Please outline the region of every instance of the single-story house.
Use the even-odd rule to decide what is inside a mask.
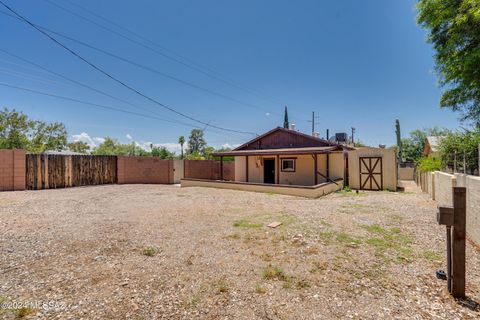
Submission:
[[[352,181],[356,189],[375,190],[387,189],[396,190],[396,158],[394,150],[378,148],[365,148],[357,149],[350,146],[322,139],[293,130],[278,127],[257,137],[230,151],[213,153],[213,155],[220,158],[221,167],[223,162],[223,157],[233,156],[235,160],[235,181],[224,181],[221,175],[220,180],[208,181],[197,179],[182,179],[182,186],[202,186],[233,189],[267,192],[317,197],[342,188],[344,184],[348,185],[349,176],[354,175]],[[352,160],[355,164],[349,162],[349,153],[354,151]],[[389,177],[384,177],[390,170]]]
[[[325,182],[343,178],[346,170],[345,150],[352,149],[334,142],[328,141],[293,130],[277,127],[247,142],[231,151],[215,153],[217,157],[230,156],[235,156],[235,182],[245,182],[288,185],[313,186]]]
[[[429,136],[425,138],[423,153],[424,157],[425,156],[433,155],[432,156],[438,155],[439,150],[439,146],[441,138],[442,137],[434,136]]]

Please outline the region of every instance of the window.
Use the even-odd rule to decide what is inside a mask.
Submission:
[[[284,172],[295,172],[295,159],[281,159],[281,171]]]

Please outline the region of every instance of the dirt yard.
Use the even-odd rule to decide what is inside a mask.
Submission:
[[[366,193],[337,193],[315,200],[286,196],[235,191],[156,185],[113,185],[57,190],[0,193],[0,317],[7,319],[18,317],[45,319],[270,319],[471,319],[480,318],[480,253],[469,244],[467,250],[467,300],[455,301],[446,293],[446,282],[435,278],[435,270],[444,268],[444,247],[445,229],[435,223],[436,204],[425,195],[412,191],[401,193],[380,192]],[[274,221],[283,222],[280,227],[272,229],[265,226]]]

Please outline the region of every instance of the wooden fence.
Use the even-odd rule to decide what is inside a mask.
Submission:
[[[34,154],[28,154],[26,157],[26,188],[32,190],[58,188],[92,185],[107,184],[113,184],[117,182],[117,161],[116,156],[101,156],[79,155],[56,155]]]

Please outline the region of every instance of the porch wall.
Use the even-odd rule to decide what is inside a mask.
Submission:
[[[275,175],[275,182],[286,185],[290,185],[311,186],[315,184],[314,175],[314,158],[310,155],[280,155],[280,164],[282,159],[296,158],[295,172],[285,172],[279,171],[278,176],[280,181],[277,181],[277,172]],[[264,183],[264,168],[262,164],[262,158],[267,159],[276,159],[276,156],[248,156],[248,182],[257,183]],[[330,170],[330,179],[343,179],[344,165],[343,154],[341,152],[330,154],[329,164]],[[246,182],[246,156],[235,156],[235,182]],[[327,172],[326,168],[327,162],[327,158],[326,154],[319,154],[317,157],[317,171],[326,176]],[[326,179],[319,175],[316,183],[321,183],[326,182]],[[280,170],[277,166],[277,162],[275,160],[275,170]]]

